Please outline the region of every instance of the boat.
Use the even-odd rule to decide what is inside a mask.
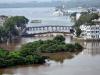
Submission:
[[[31,23],[41,23],[43,21],[39,20],[32,20]]]

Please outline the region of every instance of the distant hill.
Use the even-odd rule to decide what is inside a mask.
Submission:
[[[26,7],[52,7],[59,6],[63,3],[61,1],[57,1],[47,2],[41,2],[31,1],[33,2],[23,3],[2,3],[0,4],[0,8],[18,8],[23,7],[21,8]],[[70,8],[82,6],[83,7],[100,7],[100,0],[69,0],[71,1],[67,1],[62,4],[65,4],[66,6],[66,8]]]
[[[74,0],[72,1],[73,0],[69,1],[66,3],[65,2],[66,7],[70,8],[75,7],[80,7],[78,6],[87,7],[98,7],[99,9],[100,5],[100,0]]]
[[[34,1],[31,2],[25,3],[2,3],[0,4],[0,8],[18,8],[23,7],[21,8],[26,7],[50,7],[54,5],[48,2],[41,2],[41,3]]]

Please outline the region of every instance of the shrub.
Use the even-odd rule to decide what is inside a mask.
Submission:
[[[57,35],[59,36],[56,36],[53,40],[60,42],[64,42],[65,41],[65,37],[61,35]]]

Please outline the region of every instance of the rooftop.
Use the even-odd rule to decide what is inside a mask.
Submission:
[[[70,19],[46,19],[48,20],[44,19],[46,20],[41,20],[41,23],[30,23],[26,26],[28,27],[41,26],[57,26],[55,25],[60,26],[71,26],[75,23],[72,23]]]

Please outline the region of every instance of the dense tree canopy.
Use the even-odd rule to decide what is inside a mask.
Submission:
[[[29,21],[26,17],[22,16],[16,16],[9,18],[14,20],[12,21],[16,24],[14,25],[17,25],[17,27],[21,27],[22,28],[26,27],[26,25],[28,22]]]
[[[6,41],[7,35],[7,33],[4,27],[0,26],[0,42]]]
[[[83,24],[88,24],[89,25],[93,24],[92,20],[96,19],[100,18],[99,17],[98,13],[82,13],[82,14],[78,20],[76,21],[75,26],[76,27],[78,27]]]
[[[61,42],[64,42],[65,40],[65,38],[61,35],[57,35],[59,36],[56,36],[53,40]]]
[[[21,47],[21,51],[24,55],[25,56],[26,55],[34,52],[34,53],[39,52],[42,53],[40,52],[45,53],[49,53],[62,52],[74,52],[76,50],[75,47],[76,49],[75,44],[67,44],[66,45],[64,36],[60,35],[59,35],[57,36],[52,40],[47,40],[43,41],[41,40],[26,44]],[[79,51],[82,50],[82,47],[78,49]]]
[[[26,26],[26,25],[28,22],[29,21],[26,17],[22,16],[13,16],[9,18],[4,22],[3,27],[0,26],[0,42],[2,42],[3,41],[4,43],[4,40],[8,41],[6,40],[12,41],[14,37],[15,38],[17,36],[19,36]]]
[[[37,54],[29,54],[25,56],[21,56],[24,55],[20,53],[22,52],[18,51],[9,52],[3,49],[0,49],[0,67],[4,67],[2,68],[7,67],[9,67],[19,65],[32,64],[41,64],[45,63],[45,61],[44,57],[41,56]]]

